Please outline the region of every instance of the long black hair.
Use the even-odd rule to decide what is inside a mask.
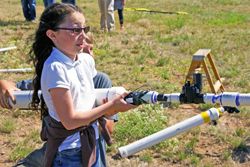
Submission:
[[[54,46],[55,46],[51,39],[46,35],[47,30],[52,30],[56,31],[56,27],[63,22],[66,16],[75,12],[79,12],[82,13],[80,9],[76,6],[69,4],[60,3],[56,3],[52,5],[45,9],[41,16],[39,25],[37,30],[35,34],[35,39],[33,45],[32,43],[32,48],[29,54],[33,61],[35,69],[35,73],[33,81],[34,91],[31,105],[36,109],[38,109],[40,103],[40,105],[42,117],[47,115],[48,111],[44,101],[42,97],[40,99],[37,91],[41,90],[41,76],[43,68],[44,63],[50,55]]]

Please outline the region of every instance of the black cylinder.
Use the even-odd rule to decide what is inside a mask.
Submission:
[[[199,89],[199,92],[196,93],[201,93],[202,91],[202,74],[200,73],[194,73],[193,75],[193,79],[195,87]]]

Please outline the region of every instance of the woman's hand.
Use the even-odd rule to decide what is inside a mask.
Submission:
[[[86,44],[83,49],[83,52],[86,53],[91,54],[89,55],[94,56],[93,51],[93,44]]]
[[[126,2],[126,0],[122,0],[122,2],[123,8],[125,6]]]
[[[124,112],[137,107],[137,106],[127,103],[124,99],[124,97],[125,97],[129,94],[127,93],[123,93],[123,94],[118,96],[112,100],[111,101],[111,102],[113,106],[113,110],[112,110],[108,112],[106,112],[105,116],[107,117],[117,114],[119,112]]]
[[[14,104],[15,98],[13,94],[13,91],[21,90],[16,87],[14,82],[9,81],[5,80],[0,80],[0,105],[1,107],[11,109],[12,107],[9,103],[9,99],[11,99]]]
[[[86,37],[85,42],[86,40],[85,46],[83,48],[83,52],[86,53],[91,54],[89,55],[94,56],[93,49],[93,38],[91,34],[88,34]]]

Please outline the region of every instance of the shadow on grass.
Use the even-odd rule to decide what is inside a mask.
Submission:
[[[250,161],[250,138],[249,138],[243,143],[245,144],[240,144],[238,147],[233,150],[232,157],[233,160],[238,162],[240,163],[244,163]]]

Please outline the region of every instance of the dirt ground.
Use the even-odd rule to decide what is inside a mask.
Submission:
[[[230,149],[228,144],[217,140],[212,133],[208,133],[204,129],[211,125],[202,125],[201,130],[199,137],[199,141],[195,148],[195,153],[201,155],[202,158],[200,163],[196,166],[222,166],[245,167],[250,166],[250,138],[246,140],[246,145],[243,149],[239,148],[239,149],[232,150],[232,158],[226,161],[222,161],[222,156],[225,150]],[[14,131],[9,134],[0,133],[0,167],[9,167],[14,165],[16,163],[10,159],[10,155],[12,150],[17,142],[24,140],[25,136],[29,135],[30,132],[36,130],[39,132],[40,122],[40,118],[38,114],[30,114],[30,112],[23,114],[19,114],[17,118],[15,114],[11,114],[7,112],[3,112],[1,122],[3,119],[7,119],[14,116],[15,125],[18,125]],[[118,166],[121,167],[163,167],[170,166],[174,167],[191,166],[190,163],[183,161],[177,161],[166,157],[162,157],[159,153],[156,153],[151,150],[152,161],[148,162],[142,161],[139,156],[142,155],[145,150],[144,150],[128,158],[124,158],[120,159],[114,158],[115,151],[109,152],[107,158],[109,166],[114,167]],[[217,125],[224,133],[233,131],[237,128],[242,127],[249,127],[249,121],[246,122],[238,117],[231,117],[230,115],[226,115],[221,118]],[[178,109],[171,109],[169,113],[170,118],[170,125],[180,121],[190,117],[199,112],[192,106],[184,106]],[[39,148],[42,144],[40,141],[30,144],[32,149]],[[181,116],[176,117],[176,111],[182,112]],[[184,136],[189,138],[189,135]]]

